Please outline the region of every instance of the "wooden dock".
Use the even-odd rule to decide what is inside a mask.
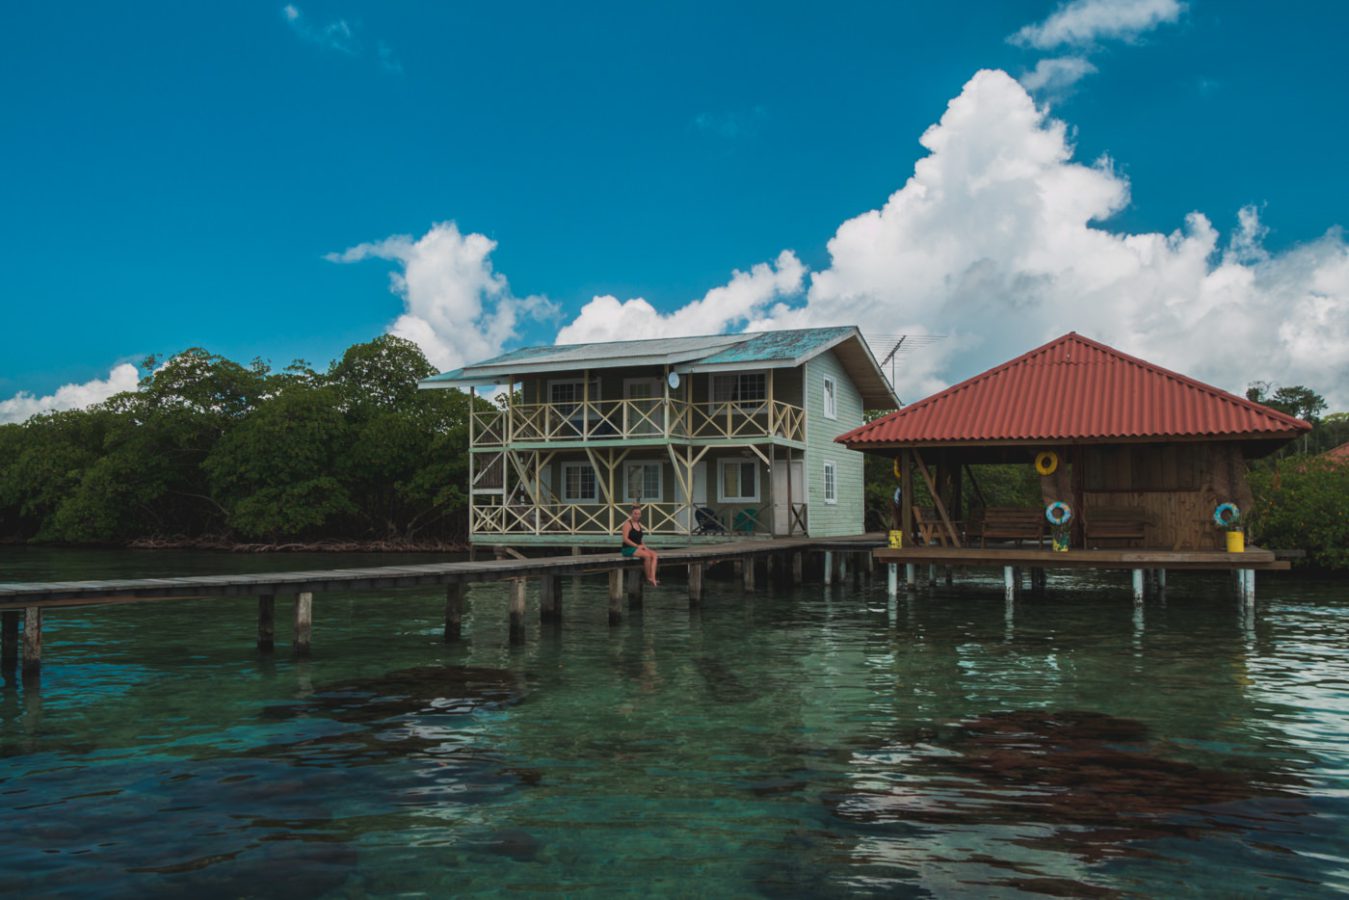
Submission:
[[[276,598],[294,597],[293,651],[307,655],[312,639],[314,594],[325,592],[378,591],[439,586],[445,589],[445,640],[459,640],[467,584],[506,581],[511,583],[509,608],[511,641],[523,641],[526,587],[529,579],[540,579],[540,618],[553,621],[561,615],[561,577],[606,573],[609,579],[609,621],[616,625],[622,618],[625,598],[630,609],[641,606],[641,562],[614,553],[570,555],[433,563],[419,565],[162,578],[51,582],[0,583],[0,664],[8,672],[17,665],[21,620],[24,676],[37,676],[42,664],[42,618],[44,610],[141,602],[247,596],[258,597],[257,647],[264,652],[274,649]],[[702,602],[706,567],[731,560],[739,567],[743,590],[754,592],[760,563],[769,560],[774,577],[801,583],[805,553],[823,553],[825,582],[846,574],[848,557],[855,556],[869,566],[871,551],[885,544],[882,535],[859,535],[846,538],[749,540],[666,549],[657,546],[662,567],[687,566],[689,604]]]

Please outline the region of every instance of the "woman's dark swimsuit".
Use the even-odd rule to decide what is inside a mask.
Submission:
[[[635,544],[640,546],[643,542],[643,530],[632,526],[627,537]],[[636,554],[637,547],[624,543],[621,548],[622,555],[629,558]]]

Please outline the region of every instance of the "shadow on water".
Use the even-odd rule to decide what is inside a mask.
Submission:
[[[1298,820],[1313,813],[1298,789],[1306,786],[1300,779],[1258,764],[1233,765],[1230,756],[1223,768],[1205,766],[1169,756],[1141,721],[1088,711],[1019,710],[978,716],[950,725],[919,729],[908,737],[858,754],[866,786],[823,797],[835,817],[871,830],[896,827],[909,833],[922,828],[1005,828],[1015,835],[1012,842],[1026,849],[1069,854],[1090,865],[1122,857],[1156,857],[1156,842],[1171,839],[1195,841],[1221,833],[1268,838],[1296,828]],[[1032,868],[1016,877],[987,883],[1044,893],[1080,896],[1111,894],[1086,883],[1042,877]],[[984,859],[996,867],[1019,869],[1015,864]]]

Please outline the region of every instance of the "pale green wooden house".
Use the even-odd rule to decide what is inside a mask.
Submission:
[[[807,536],[818,538],[864,533],[863,456],[834,442],[835,437],[863,423],[863,411],[897,408],[898,400],[858,329],[852,326],[523,348],[421,381],[421,388],[505,389],[500,410],[473,413],[470,438],[470,534],[474,544],[559,545],[611,544],[632,503],[643,505],[646,530],[668,545],[749,537]]]

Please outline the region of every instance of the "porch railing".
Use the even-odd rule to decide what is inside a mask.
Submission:
[[[489,497],[475,497],[470,510],[470,531],[479,536],[535,534],[571,535],[613,535],[617,541],[618,528],[629,513],[630,503],[549,503],[538,505],[523,503],[503,503]],[[654,535],[723,534],[727,537],[774,534],[774,507],[769,504],[723,504],[715,506],[674,502],[643,502],[644,530]],[[786,531],[776,523],[783,536],[806,534],[806,503],[794,503],[787,512]],[[710,515],[699,516],[698,509],[706,510]]]
[[[776,437],[799,442],[805,441],[805,416],[803,408],[781,401],[695,401],[655,399],[596,400],[566,403],[517,404],[505,410],[473,411],[473,448],[491,448],[526,442],[575,442],[614,439],[623,440],[645,438],[742,439]]]

